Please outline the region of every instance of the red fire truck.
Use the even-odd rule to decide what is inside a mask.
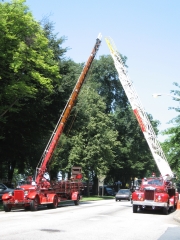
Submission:
[[[136,92],[130,79],[129,79],[127,71],[122,59],[113,42],[110,38],[106,38],[106,42],[110,50],[111,55],[114,61],[115,66],[119,76],[119,79],[126,94],[142,131],[151,151],[152,155],[161,175],[162,176],[158,178],[153,175],[153,176],[147,179],[143,179],[141,184],[140,184],[132,195],[133,213],[136,213],[138,209],[143,209],[147,208],[152,210],[162,208],[164,213],[167,214],[170,208],[176,208],[179,196],[175,185],[173,181],[175,177],[172,171],[166,158],[159,142],[158,141],[155,133],[147,115]]]
[[[172,179],[163,179],[163,177],[156,177],[153,173],[151,177],[142,179],[141,185],[136,187],[138,188],[134,191],[132,195],[133,205],[133,213],[137,213],[138,210],[148,209],[151,210],[162,209],[164,214],[167,215],[170,209],[176,209],[178,201],[179,195],[177,191],[176,186],[173,182]]]
[[[87,74],[98,50],[101,43],[101,34],[99,34],[94,47],[89,57],[75,86],[69,99],[59,120],[54,130],[41,158],[37,167],[36,172],[35,181],[30,177],[28,180],[27,184],[22,185],[13,192],[7,193],[2,196],[3,204],[5,212],[9,212],[13,208],[20,208],[24,207],[26,211],[27,210],[36,211],[39,205],[45,205],[49,208],[57,208],[59,201],[69,200],[74,201],[75,205],[78,205],[81,197],[81,191],[83,188],[81,168],[75,166],[72,170],[72,176],[70,180],[59,181],[51,182],[45,178],[45,174],[47,170],[47,166],[50,162],[54,151],[61,136],[65,125],[77,98],[83,83],[84,83]]]

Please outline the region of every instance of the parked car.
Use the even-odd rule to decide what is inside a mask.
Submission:
[[[110,187],[104,186],[103,189],[103,195],[106,196],[115,196],[115,191]],[[100,189],[99,194],[102,195],[102,187],[100,187],[99,191]]]
[[[5,185],[6,184],[0,183],[0,201],[2,201],[2,197],[4,193],[12,192],[15,190],[12,188],[10,188]]]
[[[118,201],[125,200],[131,201],[132,197],[132,193],[130,189],[120,189],[115,196],[115,200],[117,201],[120,200]]]

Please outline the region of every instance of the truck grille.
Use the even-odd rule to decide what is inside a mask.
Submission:
[[[145,195],[144,193],[145,199],[146,200],[154,200],[154,192],[156,191],[152,190],[145,190]]]
[[[24,191],[22,190],[15,190],[14,193],[14,199],[17,200],[23,200],[24,198]]]

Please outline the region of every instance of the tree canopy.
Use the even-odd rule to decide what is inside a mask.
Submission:
[[[38,22],[36,22],[28,8],[22,0],[0,3],[0,30],[1,34],[0,45],[0,105],[0,118],[1,158],[2,163],[1,174],[7,174],[8,179],[11,179],[15,166],[23,170],[29,158],[29,166],[33,165],[31,163],[38,148],[37,143],[44,134],[45,125],[46,117],[43,111],[51,102],[51,98],[55,90],[54,85],[60,81],[60,77],[58,64],[54,59],[54,54],[52,50],[49,46],[49,42],[44,31]]]
[[[179,144],[180,140],[180,117],[179,112],[180,114],[180,108],[178,104],[178,107],[170,109],[174,109],[177,113],[178,114],[176,118],[172,119],[171,122],[174,126],[164,131],[163,134],[167,136],[167,138],[162,145],[163,145],[163,148],[167,156],[169,163],[176,175],[177,175],[178,179],[180,179],[180,148]],[[180,89],[179,91],[180,86],[178,83],[174,83],[174,85],[178,88],[170,92],[174,93],[174,100],[178,102],[179,104],[180,98]],[[176,97],[177,95],[177,99]]]

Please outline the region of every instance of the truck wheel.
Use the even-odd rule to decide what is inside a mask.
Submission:
[[[138,206],[137,205],[133,205],[133,213],[137,213]]]
[[[164,207],[163,209],[163,213],[164,215],[168,215],[169,211],[169,208],[168,207]]]
[[[47,208],[50,209],[56,209],[58,205],[58,200],[57,196],[54,196],[53,201],[53,203],[49,204],[47,204]]]
[[[53,209],[57,208],[58,204],[58,200],[57,196],[54,196],[53,203],[52,202],[52,207]]]
[[[74,201],[74,203],[75,205],[79,205],[79,201],[80,199],[78,195],[77,200]]]
[[[37,211],[38,209],[39,202],[38,197],[35,197],[35,199],[31,201],[30,206],[30,210],[33,211]]]
[[[26,211],[29,211],[30,210],[30,206],[28,206],[24,207],[25,212]]]
[[[11,206],[7,204],[4,203],[3,205],[5,213],[6,212],[10,212],[11,210]]]

